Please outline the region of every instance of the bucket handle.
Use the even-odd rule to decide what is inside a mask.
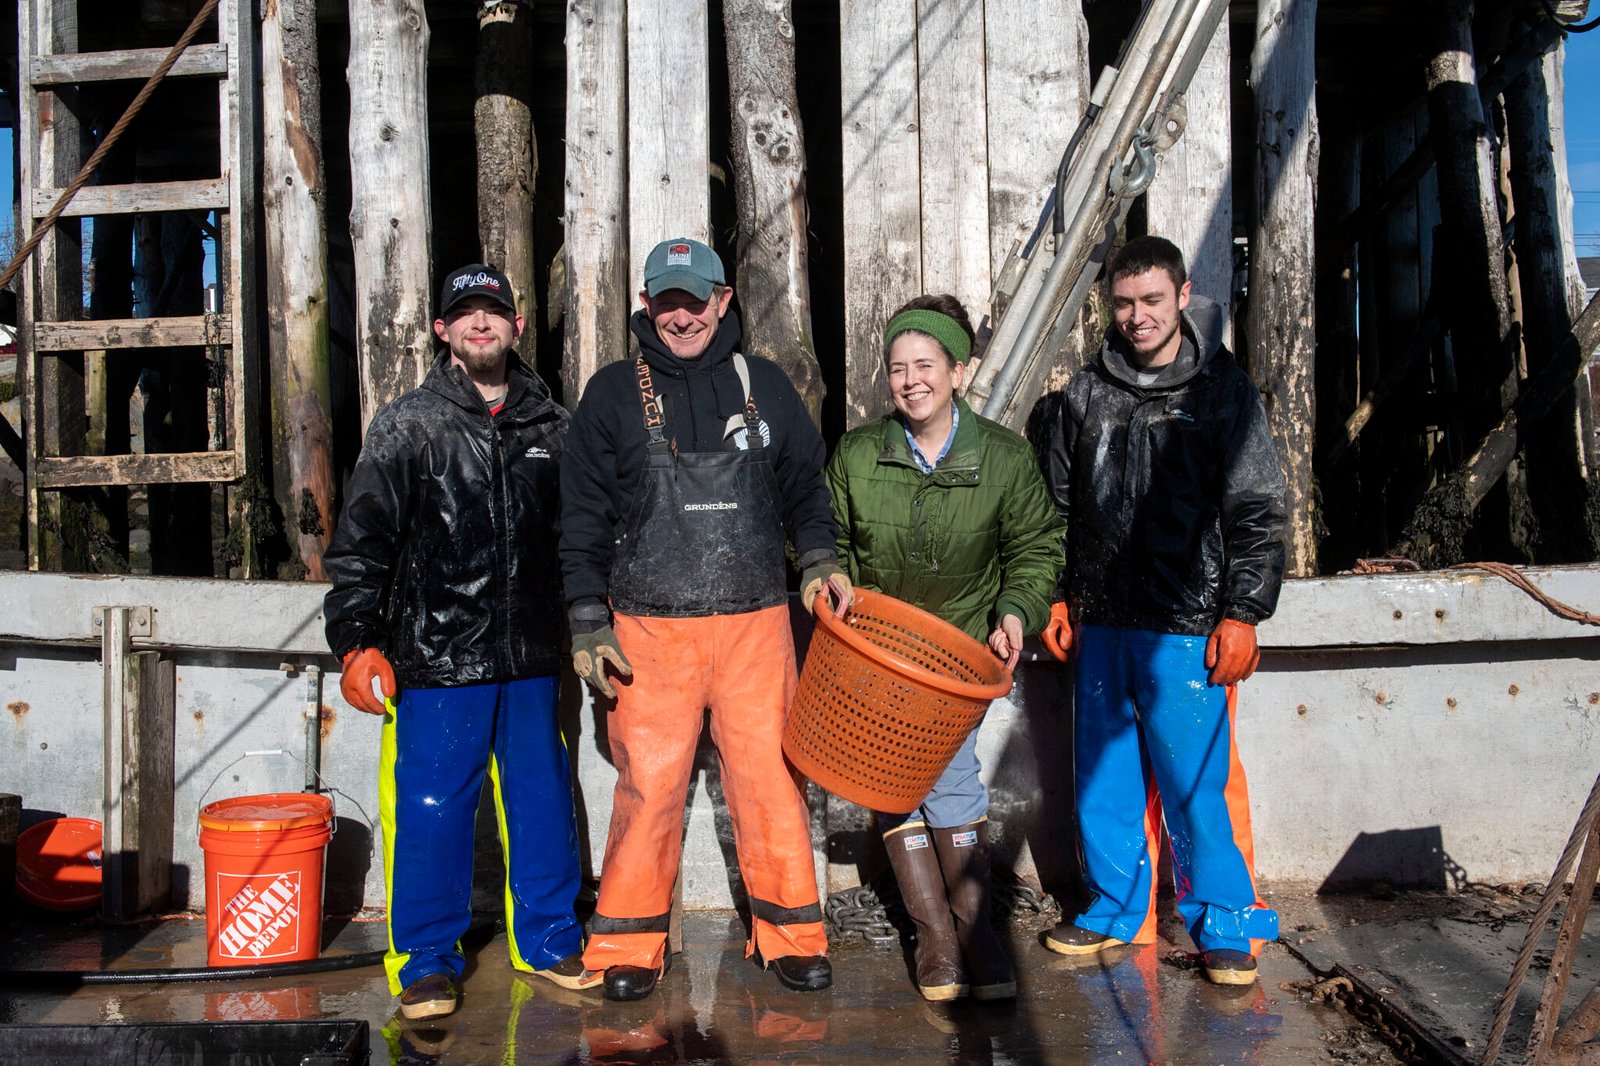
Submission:
[[[225,766],[216,774],[203,792],[197,804],[196,817],[196,838],[198,842],[200,827],[199,818],[204,809],[206,799],[221,777],[239,763],[250,757],[269,756],[285,756],[294,757],[292,753],[283,749],[256,749],[246,751]],[[332,806],[330,813],[330,835],[337,833],[337,796],[344,794],[340,791],[324,785]],[[362,809],[363,818],[371,832],[371,823]],[[322,781],[320,772],[316,776],[320,785]]]

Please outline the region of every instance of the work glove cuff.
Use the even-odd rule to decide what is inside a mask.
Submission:
[[[568,610],[568,628],[575,638],[580,635],[587,635],[609,626],[610,620],[610,610],[606,604],[598,602],[577,603]]]

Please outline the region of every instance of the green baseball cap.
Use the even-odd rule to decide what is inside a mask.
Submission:
[[[653,248],[645,261],[644,276],[645,291],[651,298],[671,289],[681,289],[701,300],[709,299],[714,285],[726,285],[723,263],[717,253],[703,243],[683,237],[663,241]]]

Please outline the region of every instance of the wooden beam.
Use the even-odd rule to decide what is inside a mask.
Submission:
[[[575,407],[588,380],[601,365],[625,356],[628,348],[627,320],[632,301],[628,255],[626,120],[626,23],[622,4],[613,0],[569,0],[566,19],[567,86],[563,272],[565,281],[562,382],[565,404]]]
[[[1503,98],[1515,224],[1514,248],[1528,376],[1540,373],[1581,307],[1581,294],[1570,287],[1567,236],[1571,231],[1571,200],[1561,195],[1565,152],[1556,146],[1564,139],[1559,52],[1534,65],[1507,87]],[[1583,458],[1574,428],[1578,419],[1578,391],[1562,392],[1549,415],[1524,431],[1526,485],[1529,501],[1538,520],[1535,556],[1538,561],[1589,560],[1594,552],[1583,518],[1588,491],[1583,474]]]
[[[230,451],[102,456],[42,457],[36,459],[36,476],[40,489],[56,489],[100,485],[132,485],[231,481],[239,476],[237,456]]]
[[[271,450],[274,492],[284,520],[287,539],[308,580],[325,580],[322,558],[334,530],[336,489],[333,461],[331,377],[329,350],[329,296],[320,84],[314,0],[276,0],[266,6],[261,19],[263,121],[263,209],[266,244],[268,375],[273,427]]]
[[[1262,0],[1257,9],[1256,42],[1251,61],[1258,143],[1255,183],[1258,227],[1252,243],[1249,316],[1250,368],[1264,395],[1269,423],[1284,469],[1288,495],[1287,566],[1293,577],[1317,574],[1316,502],[1312,462],[1315,420],[1315,242],[1313,225],[1318,162],[1317,123],[1314,75],[1316,0]]]
[[[67,54],[33,56],[31,79],[33,86],[42,87],[122,80],[145,80],[151,76],[170,49],[162,47]],[[165,77],[216,76],[225,74],[228,69],[228,50],[226,44],[192,44],[173,65]]]
[[[1158,154],[1160,170],[1146,195],[1147,232],[1170,239],[1183,251],[1194,291],[1219,304],[1223,313],[1225,343],[1232,344],[1233,235],[1230,58],[1229,26],[1225,20],[1217,28],[1184,97],[1182,131],[1176,142]]]
[[[795,49],[790,0],[724,0],[724,20],[727,40],[733,166],[739,227],[737,276],[744,317],[744,352],[769,358],[783,368],[817,422],[825,391],[813,341],[809,276],[806,152],[795,79]]]
[[[123,860],[123,913],[129,915],[164,910],[170,892],[175,818],[174,787],[175,723],[175,660],[163,659],[158,651],[128,652],[124,674],[123,804],[121,856]]]
[[[224,210],[230,207],[229,182],[226,177],[218,179],[118,185],[91,185],[83,187],[64,208],[62,217],[77,217],[113,214]],[[39,188],[34,191],[31,201],[33,216],[40,219],[48,214],[62,193],[62,188]]]
[[[974,322],[979,322],[992,290],[985,59],[985,6],[973,0],[918,0],[916,16],[916,81],[921,217],[922,291],[954,294],[968,310]]]
[[[627,7],[628,132],[630,247],[628,284],[639,286],[647,253],[663,239],[683,235],[710,244],[709,193],[709,101],[708,14],[705,0],[629,0]]]
[[[880,414],[888,406],[880,338],[890,313],[908,298],[922,292],[921,257],[920,154],[918,128],[915,0],[841,0],[841,80],[846,368],[845,422],[852,427]]]
[[[363,430],[380,407],[420,384],[433,358],[432,324],[430,165],[428,149],[427,66],[429,28],[422,0],[378,0],[351,5],[348,80],[351,90],[349,141],[353,195],[350,220],[355,272],[356,324]]]
[[[1088,29],[1079,0],[986,0],[984,7],[987,150],[991,274],[997,279],[1016,244],[1030,238],[1046,199],[1053,188],[1057,164],[1075,126],[1086,108],[1089,89]]]
[[[40,352],[78,351],[106,349],[202,346],[210,344],[228,345],[232,343],[231,321],[221,316],[172,316],[166,317],[45,322],[35,322],[32,326],[33,345]]]

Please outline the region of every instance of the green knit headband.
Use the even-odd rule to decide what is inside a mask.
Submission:
[[[883,342],[886,354],[894,339],[904,332],[914,331],[926,334],[939,342],[950,356],[957,362],[965,362],[971,354],[971,342],[965,330],[950,316],[931,309],[914,309],[903,312],[891,319],[884,332]]]

